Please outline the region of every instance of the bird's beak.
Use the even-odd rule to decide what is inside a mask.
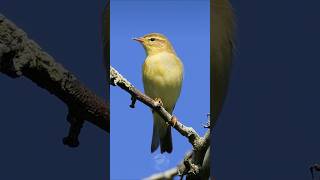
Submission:
[[[143,38],[139,37],[141,38],[134,38],[132,39],[141,43],[144,42]]]

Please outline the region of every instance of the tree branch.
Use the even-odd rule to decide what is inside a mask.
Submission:
[[[182,135],[188,138],[189,141],[195,149],[198,149],[201,144],[202,144],[203,140],[192,127],[188,127],[184,125],[179,121],[177,117],[173,116],[165,110],[165,108],[158,102],[147,96],[137,89],[127,80],[111,66],[110,67],[110,83],[115,86],[118,86],[129,93],[132,97],[132,103],[129,107],[134,107],[135,100],[139,100],[140,101],[151,108],[161,116],[165,121],[167,123],[175,129]]]
[[[41,49],[38,44],[28,38],[26,33],[0,14],[0,72],[5,74],[13,78],[24,76],[30,79],[40,87],[45,89],[63,101],[68,107],[69,112],[67,118],[71,125],[68,137],[64,138],[64,143],[72,147],[76,147],[79,143],[78,138],[84,120],[89,121],[106,132],[110,132],[109,117],[109,108],[103,99],[97,96],[80,82],[72,73],[67,70],[60,64],[56,63],[53,57],[52,57]]]
[[[157,174],[148,178],[149,179],[170,179],[170,176],[181,175],[179,176],[187,175],[191,178],[197,178],[201,176],[201,168],[205,154],[210,145],[210,129],[208,129],[204,137],[199,136],[197,132],[191,127],[187,127],[180,122],[177,117],[173,116],[165,110],[165,108],[158,102],[147,96],[137,89],[116,70],[110,66],[110,81],[111,85],[118,86],[122,89],[129,93],[132,101],[130,107],[134,108],[134,105],[137,99],[138,100],[154,110],[156,112],[162,117],[164,121],[175,129],[183,136],[185,136],[193,147],[192,153],[188,153],[185,157],[182,163],[175,168],[169,170],[163,173]]]
[[[177,175],[181,177],[181,178],[186,175],[188,180],[189,179],[208,179],[210,175],[210,146],[207,145],[210,144],[210,130],[208,130],[205,136],[205,142],[202,147],[203,151],[194,152],[196,151],[194,150],[193,150],[187,153],[184,158],[182,162],[175,167],[160,173],[154,174],[146,178],[143,179],[148,180],[170,180]],[[203,157],[202,166],[201,163],[196,161],[196,159],[200,160]],[[201,154],[204,150],[207,151],[203,154]]]
[[[178,176],[178,168],[176,167],[169,169],[163,172],[151,175],[150,177],[144,178],[144,180],[169,180],[173,179],[177,174]]]

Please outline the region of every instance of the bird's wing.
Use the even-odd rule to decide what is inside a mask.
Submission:
[[[227,92],[230,73],[232,62],[234,43],[234,19],[231,5],[228,0],[213,0],[213,13],[211,13],[211,24],[213,31],[211,31],[211,66],[212,67],[211,76],[213,81],[211,84],[211,96],[213,99],[211,106],[212,118],[211,125],[214,126],[222,110],[222,108]]]

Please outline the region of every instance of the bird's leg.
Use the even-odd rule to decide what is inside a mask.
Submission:
[[[177,119],[174,115],[172,115],[171,120],[170,122],[166,122],[166,123],[169,127],[171,125],[173,128],[175,126],[178,120]],[[155,98],[154,101],[156,101],[156,106],[155,104],[156,108],[164,107],[163,106],[163,104],[161,98]],[[154,110],[152,110],[152,113],[154,113]]]
[[[161,98],[155,98],[154,100],[156,103],[156,107],[158,108],[162,106],[163,106],[163,104]]]

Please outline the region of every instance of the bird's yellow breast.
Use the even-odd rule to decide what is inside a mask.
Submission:
[[[168,111],[172,111],[175,104],[180,94],[182,84],[183,74],[183,66],[179,58],[175,54],[166,52],[162,52],[157,54],[153,55],[147,57],[143,65],[143,75],[144,89],[146,94],[152,98],[161,98],[162,101],[165,107]]]

